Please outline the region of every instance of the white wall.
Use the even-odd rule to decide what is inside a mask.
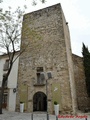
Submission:
[[[7,85],[8,89],[8,101],[7,105],[8,103],[7,107],[9,111],[15,111],[16,103],[16,91],[14,94],[13,89],[16,88],[17,90],[17,84],[18,70],[18,66],[19,58],[14,62],[10,75],[9,76]],[[3,71],[3,67],[5,63],[6,59],[8,59],[7,56],[0,56],[0,88],[2,84],[3,73],[5,73],[5,71]],[[15,58],[17,56],[16,54]]]
[[[16,91],[14,94],[13,89],[16,88],[17,90],[17,84],[18,70],[18,65],[19,59],[17,59],[13,65],[11,72],[8,79],[8,85],[7,85],[9,89],[9,91],[8,98],[9,96],[8,105],[8,110],[11,111],[15,111],[16,105]]]
[[[16,88],[17,86],[17,81],[18,69],[18,63],[19,59],[17,59],[13,65],[11,72],[8,79],[8,86],[7,84],[8,88]]]

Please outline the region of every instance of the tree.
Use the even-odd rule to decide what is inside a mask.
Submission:
[[[17,50],[20,50],[20,44],[21,30],[22,16],[24,13],[24,11],[21,11],[19,7],[17,8],[15,12],[12,13],[11,10],[10,6],[9,9],[10,10],[3,12],[3,10],[0,10],[0,50],[1,50],[0,52],[4,54],[7,54],[8,55],[9,63],[9,68],[7,72],[3,78],[2,83],[1,91],[0,96],[0,114],[2,114],[2,105],[4,90],[5,84],[7,81],[10,73],[12,69],[12,67],[17,58],[22,54],[23,50],[21,51],[20,52],[18,56],[17,57],[16,59],[15,56],[15,52],[16,54]]]
[[[90,53],[88,49],[88,46],[87,48],[83,42],[82,52],[83,58],[83,62],[84,66],[85,76],[86,78],[85,79],[86,83],[87,91],[88,96],[90,97]]]

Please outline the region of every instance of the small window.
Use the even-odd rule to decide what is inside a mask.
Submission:
[[[5,62],[3,70],[6,71],[9,69],[9,60],[8,58]]]
[[[41,80],[40,81],[41,77],[40,79],[40,73],[37,73],[37,83],[40,84]]]
[[[37,67],[37,72],[40,72],[38,73],[43,72],[43,67]]]
[[[40,84],[38,85],[43,84],[44,84],[44,82],[41,78],[41,74],[43,71],[43,67],[38,67],[37,70],[37,84]]]
[[[7,88],[7,80],[5,83],[5,88]],[[8,74],[4,73],[3,76],[4,77]]]

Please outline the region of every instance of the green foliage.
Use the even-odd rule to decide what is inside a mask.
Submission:
[[[56,101],[54,101],[54,105],[57,105],[59,103]]]
[[[85,73],[86,80],[85,78],[86,82],[87,91],[89,98],[90,96],[90,53],[88,49],[89,48],[85,46],[83,42],[82,54],[83,56],[83,61]]]
[[[20,104],[23,104],[25,102],[20,101]]]

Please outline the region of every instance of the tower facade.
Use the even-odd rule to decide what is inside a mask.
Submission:
[[[76,105],[76,98],[75,89],[73,68],[72,57],[70,41],[70,37],[69,33],[68,24],[65,19],[60,3],[52,6],[33,12],[24,15],[23,22],[22,32],[21,45],[21,50],[26,49],[20,57],[19,64],[18,85],[17,104],[18,106],[20,101],[26,102],[25,103],[25,110],[29,112],[36,111],[45,111],[48,109],[49,113],[53,113],[54,109],[54,101],[58,102],[60,106],[60,111],[63,113],[75,113]],[[46,101],[48,101],[48,105],[47,103]],[[46,82],[47,79],[47,84]],[[47,89],[47,94],[46,92]]]

